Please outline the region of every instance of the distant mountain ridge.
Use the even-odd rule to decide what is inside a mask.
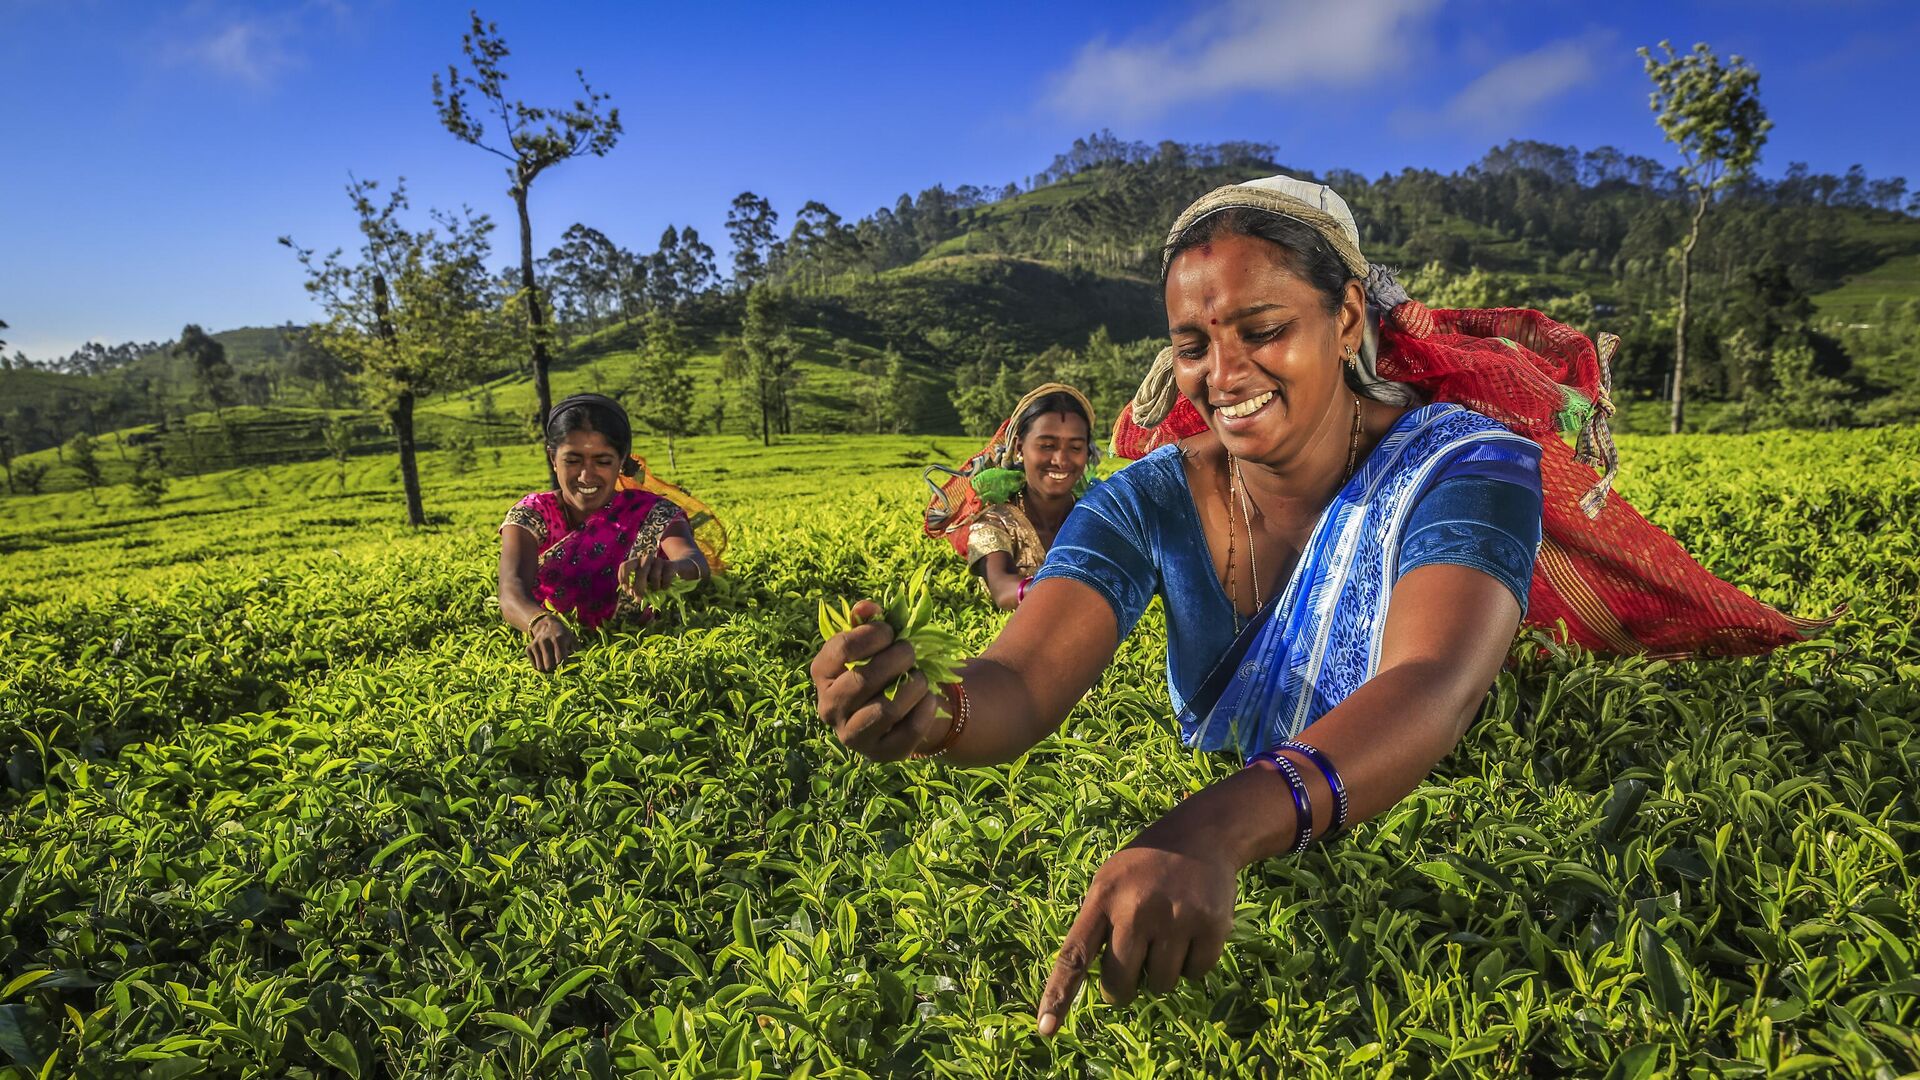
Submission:
[[[865,354],[891,348],[910,358],[927,379],[949,388],[955,371],[1015,367],[1048,348],[1077,348],[1102,327],[1118,342],[1163,335],[1158,286],[1159,247],[1168,223],[1191,199],[1217,185],[1289,169],[1258,143],[1144,146],[1098,136],[1078,142],[1031,185],[989,193],[934,188],[850,223],[813,203],[796,217],[771,281],[788,294],[793,322]],[[1627,340],[1615,377],[1620,397],[1660,394],[1670,361],[1671,253],[1684,215],[1673,173],[1645,158],[1534,143],[1511,143],[1455,174],[1413,169],[1371,180],[1347,171],[1326,175],[1353,207],[1368,255],[1398,267],[1436,303],[1536,305],[1587,330],[1610,329]],[[1906,337],[1871,346],[1845,336],[1864,326],[1885,330],[1920,259],[1920,227],[1900,181],[1813,175],[1800,168],[1781,180],[1751,183],[1715,209],[1696,257],[1699,358],[1689,361],[1703,398],[1732,398],[1746,391],[1740,358],[1721,346],[1740,330],[1764,352],[1784,333],[1817,332],[1821,364],[1847,378],[1861,400],[1890,393],[1907,373]],[[96,375],[0,370],[0,416],[19,451],[49,446],[81,427],[107,431],[203,411],[189,360],[162,346]],[[260,408],[350,408],[341,385],[324,386],[295,326],[237,328],[218,332],[244,401]],[[682,314],[707,355],[723,352],[738,317],[738,294],[720,288],[684,304]],[[615,356],[639,341],[633,324],[570,334],[558,370]],[[835,413],[826,381],[812,391],[822,424]],[[512,380],[520,362],[506,357],[487,381]]]

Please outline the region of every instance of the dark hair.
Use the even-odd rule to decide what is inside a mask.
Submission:
[[[1056,413],[1078,416],[1087,424],[1090,443],[1092,438],[1092,421],[1078,399],[1073,395],[1060,390],[1043,395],[1031,404],[1018,419],[1014,435],[1015,441],[1023,440],[1034,422],[1041,416]]]
[[[545,431],[545,447],[550,458],[569,434],[579,431],[597,432],[604,437],[623,460],[630,456],[632,439],[630,422],[623,408],[610,398],[595,394],[579,394],[565,399],[554,406],[548,418]]]
[[[1355,278],[1324,237],[1315,229],[1295,219],[1248,207],[1231,207],[1201,218],[1176,237],[1164,250],[1162,280],[1163,286],[1175,257],[1192,248],[1208,243],[1223,232],[1265,240],[1279,248],[1289,268],[1321,294],[1328,314],[1336,314],[1344,301],[1346,285]]]

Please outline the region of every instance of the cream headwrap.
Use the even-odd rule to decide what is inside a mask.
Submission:
[[[1179,215],[1169,232],[1163,251],[1169,251],[1181,235],[1202,219],[1221,211],[1238,208],[1255,209],[1296,220],[1319,233],[1352,276],[1365,283],[1370,306],[1386,310],[1407,297],[1384,269],[1373,267],[1361,252],[1356,221],[1343,198],[1328,186],[1281,175],[1216,188],[1193,203]],[[1173,374],[1175,349],[1167,347],[1158,354],[1132,400],[1133,422],[1145,427],[1157,426],[1177,403],[1178,393]],[[1373,367],[1377,349],[1374,319],[1368,318],[1357,369],[1370,397],[1397,404],[1410,404],[1417,400],[1410,387],[1380,379]],[[1169,261],[1163,254],[1163,275]]]

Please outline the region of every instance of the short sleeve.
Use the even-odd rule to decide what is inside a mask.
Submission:
[[[1412,509],[1403,531],[1398,573],[1403,575],[1420,566],[1439,563],[1469,566],[1495,578],[1515,596],[1523,615],[1527,608],[1533,567],[1542,533],[1542,494],[1539,477],[1537,448],[1506,440],[1475,448],[1452,463]]]
[[[1003,529],[993,523],[985,521],[976,521],[969,526],[967,537],[967,562],[970,567],[975,567],[988,555],[994,552],[1013,552],[1012,540]]]
[[[1121,641],[1126,638],[1145,611],[1159,587],[1159,577],[1152,551],[1147,515],[1154,502],[1141,488],[1164,463],[1143,458],[1090,490],[1069,513],[1034,580],[1065,578],[1084,583],[1100,594],[1112,608]],[[1173,457],[1173,468],[1180,468],[1178,457]]]
[[[502,531],[511,526],[517,526],[529,532],[539,544],[544,545],[548,538],[549,531],[545,515],[539,505],[540,493],[535,493],[527,496],[509,510],[501,526]]]

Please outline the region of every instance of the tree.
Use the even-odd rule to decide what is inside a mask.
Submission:
[[[433,214],[440,230],[410,231],[398,215],[408,206],[402,181],[381,206],[374,203],[377,182],[354,180],[347,188],[362,239],[360,249],[350,261],[337,249],[322,258],[283,237],[307,271],[306,289],[320,302],[327,319],[311,330],[318,344],[348,361],[368,398],[384,410],[395,434],[409,523],[425,525],[417,468],[413,417],[415,400],[467,380],[503,348],[505,337],[500,308],[490,303],[486,265],[492,222],[484,215]]]
[[[748,401],[759,415],[758,429],[766,446],[777,427],[783,433],[790,430],[788,391],[796,380],[797,345],[788,331],[786,314],[777,296],[765,285],[749,292],[738,345],[727,353],[726,366],[727,375],[743,383]]]
[[[351,373],[340,359],[318,345],[309,331],[303,329],[290,335],[289,342],[290,363],[289,370],[293,376],[309,383],[314,401],[326,408],[338,408],[348,398],[351,387]]]
[[[496,26],[472,12],[470,29],[462,38],[462,49],[472,70],[465,74],[450,64],[444,84],[438,74],[433,77],[433,100],[443,126],[460,140],[505,160],[519,225],[520,277],[536,392],[539,422],[543,428],[553,405],[547,373],[551,362],[546,343],[546,312],[535,275],[528,197],[530,186],[546,169],[581,155],[605,156],[614,146],[622,130],[617,107],[600,113],[607,96],[593,90],[580,70],[575,70],[584,96],[563,109],[530,106],[505,95],[506,74],[500,64],[510,53]],[[506,140],[487,142],[482,121],[469,109],[466,96],[470,90],[483,100],[482,112],[498,120]]]
[[[33,462],[23,462],[14,469],[13,474],[19,485],[32,494],[40,494],[48,468],[45,464]]]
[[[346,471],[352,450],[353,431],[351,423],[343,416],[335,415],[328,418],[321,427],[323,444],[335,466],[338,487],[343,494],[346,489]]]
[[[777,232],[778,215],[768,200],[750,191],[745,191],[736,196],[726,217],[726,228],[734,247],[732,259],[734,289],[743,292],[762,282],[768,274],[778,246]]]
[[[656,309],[648,314],[644,328],[645,340],[633,374],[638,387],[631,398],[634,418],[646,429],[666,439],[670,468],[677,469],[675,439],[695,434],[698,419],[693,410],[694,379],[686,370],[687,349],[672,316]]]
[[[173,352],[191,361],[199,397],[215,411],[217,416],[222,414],[223,407],[235,401],[232,385],[234,372],[226,357],[224,346],[196,324],[188,324],[183,330]]]
[[[463,477],[471,473],[478,465],[477,444],[471,433],[461,432],[447,438],[448,462],[449,473],[457,477]]]
[[[146,507],[157,507],[164,496],[168,486],[168,478],[157,443],[149,445],[143,449],[140,462],[130,482],[136,501]]]
[[[13,494],[16,490],[13,472],[13,461],[15,446],[15,436],[10,432],[0,432],[0,466],[4,466],[7,476],[9,494]]]
[[[80,474],[94,505],[98,506],[97,489],[102,479],[101,467],[96,454],[95,440],[84,430],[75,434],[67,444],[73,466]]]
[[[1661,56],[1644,47],[1638,50],[1655,88],[1649,101],[1666,138],[1676,146],[1685,164],[1678,172],[1693,203],[1689,228],[1680,253],[1680,280],[1677,300],[1670,432],[1680,433],[1684,419],[1686,347],[1693,254],[1708,207],[1720,192],[1749,178],[1771,125],[1758,98],[1759,73],[1736,54],[1724,65],[1705,43],[1696,44],[1691,53],[1676,55],[1667,41],[1660,42]]]

